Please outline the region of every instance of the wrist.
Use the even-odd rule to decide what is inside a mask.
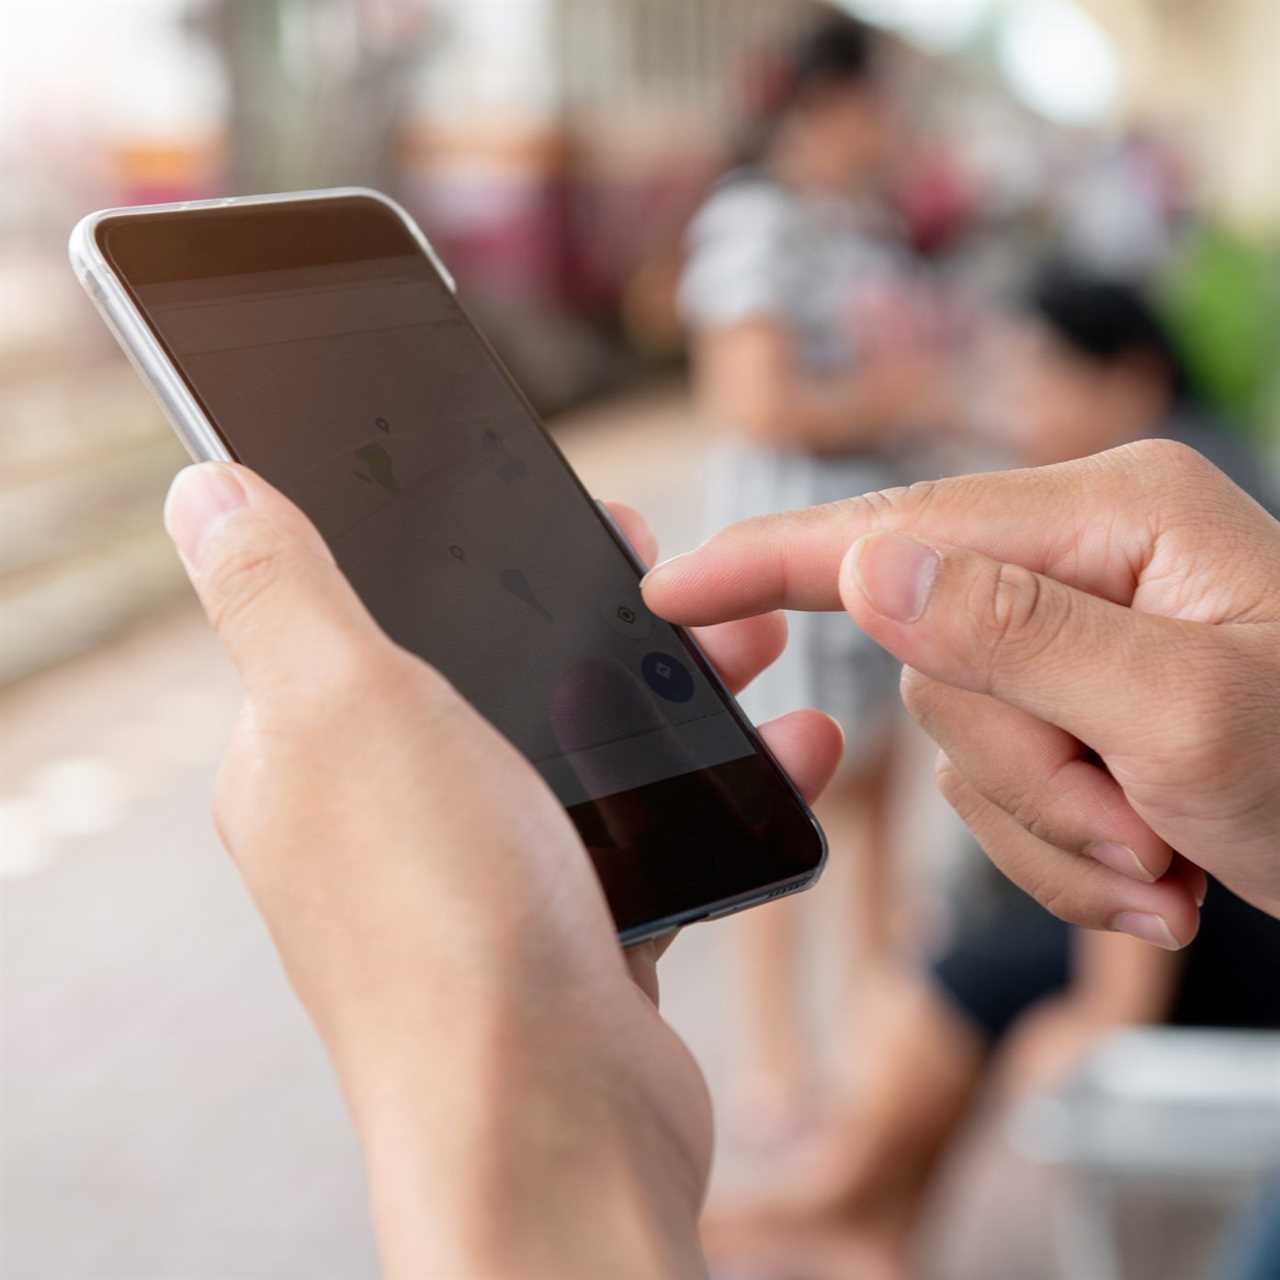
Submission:
[[[381,1053],[382,1071],[363,1074],[358,1088],[347,1090],[365,1154],[374,1219],[385,1272],[392,1279],[434,1273],[492,1277],[699,1276],[705,1273],[696,1235],[702,1187],[661,1125],[628,1094],[626,1072],[593,1061],[570,1036],[558,1036],[534,1045],[493,1036],[487,1045],[418,1046],[407,1072],[394,1070],[395,1054]]]
[[[610,1158],[568,1156],[537,1158],[509,1149],[487,1153],[482,1162],[497,1161],[506,1166],[499,1174],[456,1168],[448,1171],[453,1183],[441,1193],[441,1178],[431,1176],[436,1196],[413,1195],[413,1181],[398,1175],[395,1165],[374,1156],[369,1166],[373,1213],[384,1273],[391,1280],[408,1280],[430,1274],[503,1280],[594,1280],[601,1276],[643,1280],[658,1276],[692,1280],[705,1274],[698,1238],[696,1210],[668,1203],[640,1170]]]

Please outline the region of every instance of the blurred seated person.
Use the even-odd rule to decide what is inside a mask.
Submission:
[[[1233,427],[1197,396],[1184,360],[1169,331],[1140,288],[1132,284],[1089,276],[1057,263],[1043,270],[1028,289],[1023,304],[1009,320],[997,359],[995,381],[1002,394],[1005,428],[1022,465],[1040,465],[1088,456],[1134,440],[1156,437],[1175,439],[1198,450],[1272,510],[1259,464]]]
[[[894,443],[918,417],[933,377],[923,333],[927,325],[902,235],[880,191],[893,141],[892,111],[881,43],[864,24],[834,13],[806,32],[763,80],[757,112],[736,166],[717,185],[691,224],[679,303],[692,340],[695,392],[717,432],[711,465],[710,521],[713,528],[754,515],[811,505],[900,482]],[[847,730],[846,768],[819,809],[834,850],[861,844],[864,855],[854,863],[858,972],[865,972],[884,941],[884,872],[898,666],[844,618],[796,613],[786,653],[749,690],[743,703],[755,721],[770,720],[780,708],[816,704],[833,714]],[[809,1061],[794,993],[798,920],[809,904],[782,902],[734,922],[743,943],[740,990],[747,1039],[748,1079],[739,1086],[739,1124],[762,1140],[792,1136],[812,1095]]]
[[[1280,961],[1280,923],[1216,884],[1210,887],[1197,940],[1178,954],[1119,934],[1075,930],[994,871],[972,844],[967,883],[954,906],[949,938],[924,971],[903,971],[880,1024],[860,1093],[813,1165],[777,1198],[728,1216],[711,1236],[731,1247],[760,1247],[749,1226],[839,1224],[858,1237],[887,1277],[908,1274],[910,1246],[935,1171],[988,1081],[1015,1092],[1054,1085],[1107,1031],[1133,1024],[1280,1029],[1280,1000],[1271,977]],[[1056,266],[1040,274],[1010,322],[999,352],[996,384],[1027,463],[1045,464],[1093,454],[1142,437],[1169,436],[1196,447],[1274,513],[1259,462],[1223,422],[1197,401],[1177,348],[1154,310],[1133,286],[1085,278]],[[1116,846],[1095,848],[1094,856],[1123,874],[1133,874],[1133,852]]]

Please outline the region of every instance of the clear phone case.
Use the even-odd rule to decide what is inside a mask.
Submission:
[[[99,223],[108,218],[161,214],[358,196],[378,201],[398,216],[452,292],[456,292],[455,282],[414,220],[396,201],[371,188],[348,187],[105,209],[84,216],[71,231],[68,248],[72,268],[106,324],[145,383],[155,395],[182,443],[196,461],[231,460],[227,449],[99,247],[96,234]]]

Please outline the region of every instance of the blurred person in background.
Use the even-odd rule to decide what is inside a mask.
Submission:
[[[808,30],[762,81],[760,104],[735,168],[719,182],[691,223],[679,304],[690,331],[697,396],[719,433],[712,457],[711,520],[714,528],[751,515],[805,506],[898,482],[895,451],[906,428],[920,421],[935,373],[927,341],[927,315],[901,233],[881,193],[892,141],[892,112],[879,40],[861,23],[831,13]],[[775,708],[818,703],[835,715],[847,732],[846,769],[819,811],[835,850],[854,852],[855,974],[875,972],[888,944],[889,798],[893,771],[897,668],[891,658],[843,619],[804,613],[791,617],[792,637],[785,655],[747,694],[746,709],[758,721],[773,717]],[[749,1046],[736,1109],[740,1129],[769,1144],[792,1137],[811,1115],[812,1069],[795,990],[799,923],[806,904],[782,903],[742,919],[739,992]]]
[[[1199,394],[1177,341],[1140,286],[1087,274],[1058,262],[1043,269],[1027,291],[1025,303],[1006,325],[996,353],[995,385],[1003,388],[1003,427],[1024,465],[1042,465],[1086,456],[1138,439],[1156,437],[1175,439],[1196,449],[1274,511],[1263,462],[1245,443],[1242,433]]]
[[[712,1239],[736,1247],[760,1245],[749,1228],[837,1226],[856,1237],[863,1255],[878,1258],[887,1275],[907,1274],[913,1241],[934,1175],[988,1083],[1015,1095],[1056,1085],[1108,1031],[1135,1024],[1280,1030],[1280,998],[1270,976],[1280,962],[1280,923],[1216,884],[1209,887],[1196,940],[1179,952],[1118,934],[1073,930],[993,870],[974,845],[966,861],[969,879],[954,905],[951,936],[925,969],[904,968],[869,1053],[864,1086],[810,1171],[776,1197],[726,1216],[713,1227]],[[1003,324],[990,373],[1017,450],[1027,464],[1044,465],[1089,456],[1142,438],[1166,437],[1194,446],[1273,513],[1280,509],[1259,460],[1232,429],[1197,397],[1176,343],[1140,288],[1054,265],[1041,272]],[[1134,854],[1119,846],[1099,847],[1093,856],[1124,874],[1133,874]]]

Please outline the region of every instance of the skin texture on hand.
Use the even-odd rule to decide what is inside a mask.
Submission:
[[[1195,935],[1207,872],[1259,907],[1280,915],[1280,525],[1195,451],[1168,441],[1145,441],[1074,462],[1040,469],[961,477],[853,498],[827,506],[744,522],[649,573],[643,590],[651,608],[673,621],[704,624],[784,608],[848,611],[853,620],[906,664],[902,689],[908,708],[941,746],[939,785],[1000,867],[1054,913],[1081,925],[1124,931],[1172,950]]]
[[[622,955],[595,872],[566,813],[529,764],[434,671],[378,630],[303,513],[259,478],[236,465],[204,464],[181,472],[170,493],[165,519],[201,601],[241,673],[246,698],[218,779],[214,818],[265,920],[289,977],[330,1051],[365,1149],[376,1230],[388,1276],[433,1274],[537,1277],[701,1275],[696,1226],[710,1163],[711,1119],[705,1083],[688,1050],[657,1013],[656,943]],[[840,730],[818,713],[796,713],[767,728],[769,741],[805,793],[816,796],[839,760]],[[741,686],[779,652],[786,626],[778,616],[705,630],[702,638],[731,685]],[[651,538],[633,512],[614,511],[642,552],[652,555]]]

